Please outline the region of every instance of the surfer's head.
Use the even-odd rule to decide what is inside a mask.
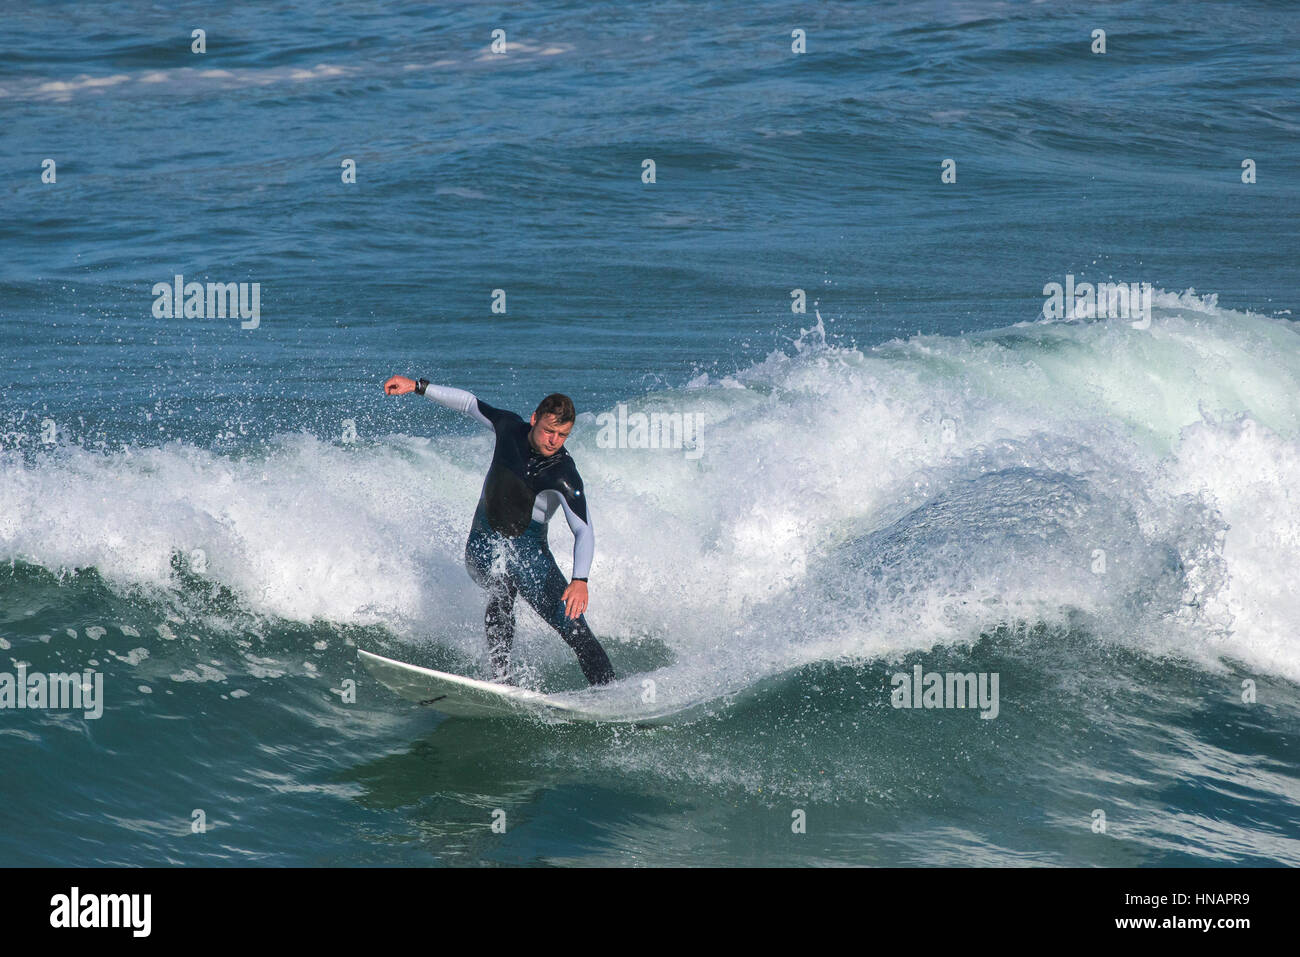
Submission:
[[[530,420],[532,428],[529,434],[529,440],[534,449],[546,457],[552,455],[560,450],[572,429],[576,414],[572,400],[565,395],[556,393],[547,396],[538,406]]]

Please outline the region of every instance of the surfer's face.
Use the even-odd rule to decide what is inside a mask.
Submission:
[[[529,438],[531,444],[541,455],[549,457],[560,450],[572,429],[574,422],[568,422],[561,425],[555,415],[548,413],[539,419],[535,412],[530,420],[533,427],[530,431]]]

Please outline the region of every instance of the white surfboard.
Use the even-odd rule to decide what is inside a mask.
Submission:
[[[537,716],[554,720],[636,724],[660,724],[671,716],[680,715],[692,709],[641,703],[638,687],[599,689],[555,695],[549,695],[509,685],[494,683],[426,668],[377,655],[359,649],[358,653],[367,670],[386,686],[404,698],[453,716],[466,717]]]

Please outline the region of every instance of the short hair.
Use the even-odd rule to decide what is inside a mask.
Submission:
[[[554,415],[560,425],[575,421],[576,415],[574,404],[568,396],[558,393],[553,393],[544,398],[538,406],[534,414],[539,420],[547,414]]]

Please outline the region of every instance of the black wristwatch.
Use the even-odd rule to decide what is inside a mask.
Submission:
[[[417,394],[424,395],[429,384],[429,380],[422,378],[416,381],[415,391]]]

